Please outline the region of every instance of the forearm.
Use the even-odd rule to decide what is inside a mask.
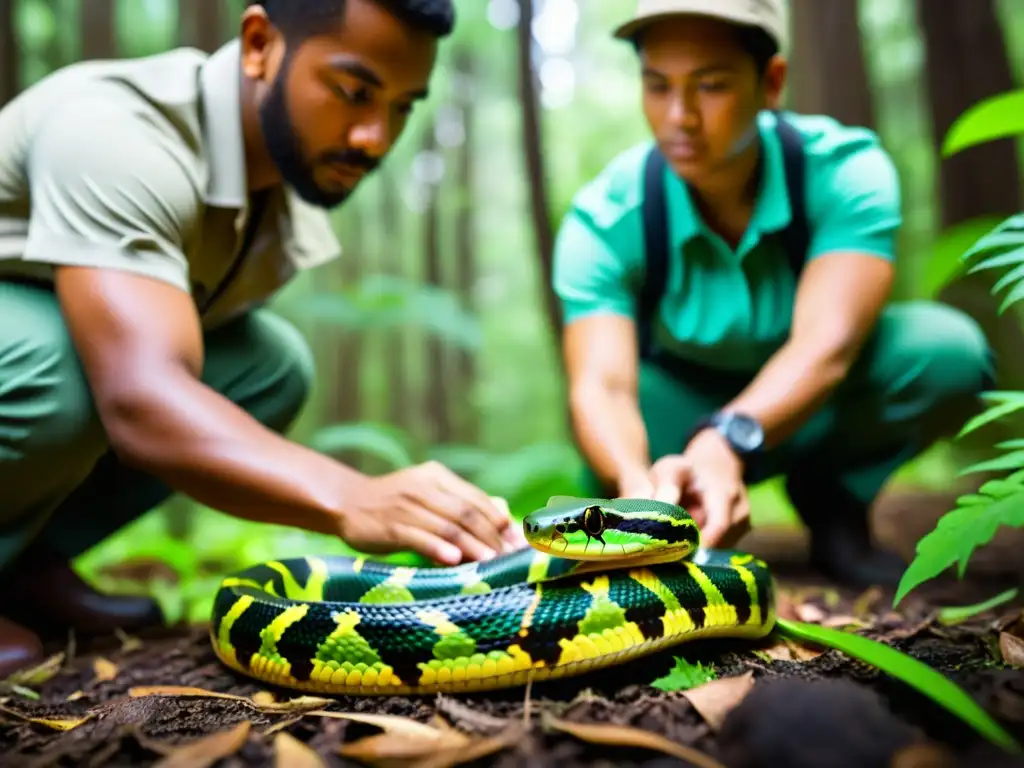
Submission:
[[[647,433],[635,395],[627,391],[593,384],[582,384],[574,387],[571,398],[571,410],[574,427],[581,452],[594,471],[603,482],[619,488],[627,479],[646,475],[650,465]]]
[[[778,350],[769,360],[754,379],[725,409],[755,417],[764,427],[766,448],[778,445],[799,429],[824,402],[847,374],[852,360],[851,356],[835,350],[791,341]]]
[[[229,400],[182,371],[160,382],[159,386],[140,382],[125,390],[145,395],[112,394],[98,397],[101,415],[115,450],[124,463],[142,469],[203,504],[241,518],[329,533],[337,533],[335,522],[365,476],[273,432]]]

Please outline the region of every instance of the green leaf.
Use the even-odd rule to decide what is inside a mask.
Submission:
[[[972,698],[958,685],[926,664],[881,642],[859,635],[826,627],[779,618],[776,622],[780,632],[795,638],[838,650],[850,656],[873,666],[910,686],[959,718],[992,743],[1012,753],[1021,753],[1020,744]]]
[[[989,269],[994,269],[1013,265],[1014,266],[1024,263],[1024,247],[1017,247],[1012,250],[988,257],[978,262],[968,270],[969,275],[975,273]]]
[[[1005,296],[998,309],[999,315],[1003,314],[1014,304],[1024,299],[1024,280],[1016,284]],[[993,294],[998,293],[993,287]]]
[[[700,686],[715,679],[717,675],[713,665],[705,666],[701,663],[691,664],[681,657],[675,657],[675,666],[668,674],[653,681],[652,686],[666,692],[686,690]]]
[[[915,557],[903,575],[893,600],[893,607],[897,606],[910,591],[926,581],[937,576],[955,563],[959,563],[959,577],[963,577],[968,562],[975,549],[988,543],[993,537],[1000,526],[1024,527],[1024,485],[1016,484],[1016,492],[1010,493],[1006,484],[999,484],[990,489],[987,482],[977,493],[958,499],[957,507],[943,515],[934,529],[918,542]],[[1001,498],[994,497],[992,490],[997,490]]]
[[[1013,136],[1024,132],[1024,90],[1015,90],[995,95],[981,101],[964,111],[947,132],[942,144],[942,157],[949,157],[970,147],[990,141]]]
[[[946,229],[934,240],[931,253],[924,263],[924,272],[923,279],[926,295],[935,296],[961,273],[963,255],[984,236],[1000,224],[1000,219],[992,217],[983,217],[956,224]]]
[[[981,472],[990,472],[1010,470],[1014,470],[1024,468],[1024,450],[1018,450],[990,460],[976,463],[967,467],[960,471],[960,476]]]
[[[1024,392],[1014,392],[1012,393],[987,393],[981,397],[985,399],[996,399],[991,395],[1000,394],[1007,394],[1011,396],[998,404],[971,418],[962,428],[956,438],[960,439],[988,424],[996,421],[1019,410],[1024,409]]]
[[[938,618],[940,622],[946,625],[958,624],[980,614],[988,611],[1012,600],[1019,594],[1019,588],[1011,588],[987,600],[968,606],[957,606],[947,607],[940,610]]]
[[[324,427],[315,432],[308,445],[315,450],[328,454],[334,454],[342,451],[353,450],[372,455],[387,462],[396,469],[404,468],[415,463],[403,441],[401,431],[388,426],[366,422],[362,423],[340,424]]]
[[[1012,440],[1003,441],[995,445],[995,447],[1000,450],[1015,450],[1024,449],[1024,439],[1010,439]]]

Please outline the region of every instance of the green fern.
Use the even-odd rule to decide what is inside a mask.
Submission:
[[[1001,526],[1024,527],[1024,471],[1019,471],[1004,479],[993,480],[983,484],[977,493],[964,495],[958,498],[956,508],[946,513],[938,522],[934,530],[922,538],[918,543],[914,560],[904,573],[893,600],[894,607],[899,605],[909,592],[921,584],[937,576],[954,564],[958,564],[958,577],[963,578],[970,559],[976,549],[990,542]]]
[[[1006,292],[998,311],[1001,315],[1014,304],[1024,299],[1024,213],[1007,218],[962,255],[961,262],[976,262],[966,271],[970,274],[988,270],[1001,269],[1009,269],[999,279],[992,288],[993,295]]]

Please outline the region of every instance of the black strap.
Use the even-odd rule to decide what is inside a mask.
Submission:
[[[642,206],[643,233],[646,261],[637,310],[638,341],[640,357],[646,359],[653,355],[653,330],[656,311],[667,283],[669,257],[667,209],[664,182],[665,159],[655,145],[647,155],[644,174],[644,196]],[[810,240],[805,204],[803,144],[799,132],[777,112],[777,131],[782,148],[787,194],[791,208],[790,222],[780,235],[792,269],[797,278],[801,274]]]
[[[659,305],[667,281],[669,240],[669,231],[664,181],[664,172],[667,165],[661,152],[654,146],[647,156],[644,174],[644,194],[642,206],[643,234],[646,257],[645,270],[638,303],[637,320],[639,350],[641,358],[649,358],[653,350],[652,336],[656,310]]]
[[[782,146],[784,170],[788,197],[791,209],[790,222],[781,234],[783,246],[788,255],[793,273],[798,277],[802,272],[810,242],[810,236],[806,214],[804,172],[804,155],[802,138],[796,128],[777,113],[777,132]]]

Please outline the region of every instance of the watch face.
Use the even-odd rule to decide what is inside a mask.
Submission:
[[[752,452],[761,448],[764,439],[762,426],[754,419],[740,414],[729,414],[724,418],[723,428],[727,438],[740,452]]]

